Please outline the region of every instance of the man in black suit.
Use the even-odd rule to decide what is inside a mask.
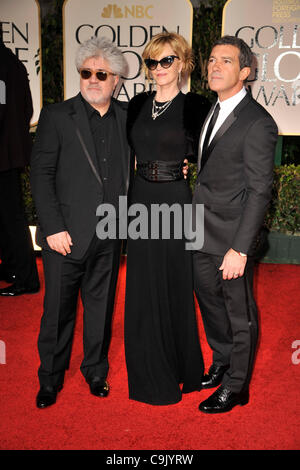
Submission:
[[[54,404],[63,384],[65,371],[69,366],[78,295],[80,290],[84,309],[84,357],[81,367],[81,371],[89,385],[91,394],[105,398],[110,390],[106,380],[108,372],[108,351],[111,333],[111,325],[120,254],[120,241],[112,239],[100,240],[96,235],[96,226],[99,219],[96,215],[97,207],[104,202],[117,206],[119,196],[127,194],[129,175],[129,153],[126,138],[126,105],[113,99],[112,95],[120,76],[124,74],[126,63],[121,51],[105,38],[92,38],[81,45],[78,50],[76,64],[80,77],[80,93],[67,101],[44,108],[41,113],[31,163],[31,183],[40,225],[38,236],[42,251],[45,279],[45,294],[44,309],[38,343],[41,364],[39,370],[40,390],[37,397],[37,407],[43,408]]]
[[[0,270],[0,280],[4,280],[11,285],[0,289],[0,296],[13,297],[24,294],[39,292],[39,281],[32,241],[24,208],[21,181],[21,171],[29,164],[32,142],[29,131],[31,117],[33,111],[31,93],[26,68],[10,49],[5,46],[2,40],[2,33],[0,25],[0,156],[0,254],[1,259]]]
[[[277,139],[277,126],[268,112],[251,97],[243,85],[250,72],[252,52],[243,40],[231,36],[225,36],[216,42],[212,49],[208,65],[208,81],[210,88],[218,94],[218,99],[212,107],[201,132],[199,147],[199,170],[193,200],[194,204],[204,204],[204,244],[201,250],[194,253],[194,270],[195,290],[209,344],[213,352],[213,362],[208,374],[203,377],[202,388],[220,387],[206,400],[200,403],[199,410],[208,413],[219,413],[231,410],[234,406],[247,404],[249,397],[249,386],[258,334],[257,311],[253,295],[253,256],[257,240],[271,196],[275,147]]]

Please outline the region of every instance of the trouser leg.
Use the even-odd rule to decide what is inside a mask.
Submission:
[[[249,256],[243,277],[237,279],[227,280],[222,280],[224,301],[231,325],[233,337],[233,346],[231,354],[230,367],[225,374],[223,378],[223,383],[227,385],[232,391],[237,393],[249,386],[252,372],[258,336],[258,326],[257,309],[253,294],[253,268],[254,262]]]
[[[41,323],[38,345],[41,363],[39,370],[39,377],[41,385],[48,385],[56,387],[62,383],[65,371],[69,366],[76,315],[78,294],[81,281],[84,273],[82,265],[67,258],[55,252],[43,250],[42,254],[44,267],[45,285],[44,311]]]
[[[1,274],[9,276],[14,275],[16,268],[16,262],[15,257],[12,246],[11,247],[11,242],[7,236],[5,228],[0,213],[0,247],[1,269]]]
[[[213,360],[218,365],[230,364],[229,368],[225,374],[222,383],[227,385],[231,391],[238,393],[243,389],[248,387],[252,371],[258,333],[257,310],[253,294],[253,260],[248,257],[244,275],[236,279],[228,280],[223,280],[222,273],[219,269],[223,259],[222,257],[196,252],[194,256],[194,275],[195,289],[201,312],[208,342],[213,351]]]
[[[121,246],[119,240],[100,240],[96,239],[93,248],[87,260],[86,271],[82,281],[81,289],[81,293],[84,310],[84,330],[83,334],[84,352],[84,357],[81,367],[81,371],[88,382],[95,377],[106,378],[108,371],[108,352],[111,336],[111,325],[114,306],[115,293],[118,275]]]
[[[15,283],[22,286],[35,287],[39,285],[39,281],[32,241],[30,232],[24,209],[20,175],[20,169],[14,169],[0,173],[0,195],[1,203],[0,212],[1,228],[4,232],[3,237],[5,244],[4,248],[8,251],[7,255],[13,265],[15,277]],[[6,255],[4,253],[4,260]]]
[[[213,351],[213,363],[219,366],[224,366],[230,363],[231,352],[233,344],[232,334],[230,321],[224,303],[220,273],[218,269],[221,264],[217,263],[213,256],[200,252],[195,252],[193,256],[194,288],[201,313],[204,327],[208,343]]]

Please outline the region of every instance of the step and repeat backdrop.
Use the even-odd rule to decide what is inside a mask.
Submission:
[[[281,135],[300,135],[300,129],[300,6],[300,0],[229,0],[226,4],[223,11],[222,34],[234,35],[244,40],[251,48],[255,55],[249,84],[254,98],[267,109],[276,121]]]
[[[65,98],[69,98],[78,92],[79,77],[74,62],[75,53],[78,45],[93,36],[105,36],[115,43],[124,53],[128,66],[128,71],[115,94],[116,98],[127,101],[132,97],[146,89],[145,77],[139,73],[142,61],[141,56],[146,45],[155,34],[165,31],[173,31],[183,35],[192,45],[192,31],[193,9],[191,2],[187,0],[140,0],[133,2],[126,0],[119,0],[115,3],[107,1],[91,0],[65,0],[63,10],[64,50],[64,81],[65,87],[64,94]],[[185,84],[183,91],[187,91],[189,84]]]
[[[11,49],[25,66],[27,70],[33,102],[34,111],[31,122],[32,126],[36,124],[38,120],[42,103],[42,89],[41,62],[40,58],[41,44],[40,9],[39,4],[37,0],[0,0],[0,22],[4,44]]]
[[[222,34],[235,35],[245,40],[255,54],[249,85],[255,99],[266,108],[276,121],[281,135],[300,135],[299,105],[300,101],[300,0],[227,0],[223,11]],[[142,51],[149,40],[156,34],[163,31],[175,31],[184,36],[192,44],[192,34],[193,7],[189,0],[119,0],[114,2],[98,0],[65,0],[63,8],[64,68],[64,96],[66,100],[79,92],[79,78],[74,61],[76,50],[79,44],[93,36],[105,36],[112,40],[123,52],[128,64],[128,71],[114,94],[118,99],[128,101],[132,96],[145,90],[149,86],[140,72]],[[0,21],[3,32],[3,40],[6,46],[12,49],[27,68],[34,105],[33,125],[37,122],[42,103],[42,73],[40,11],[38,0],[1,0],[0,11]],[[182,91],[187,92],[190,84],[186,83]]]

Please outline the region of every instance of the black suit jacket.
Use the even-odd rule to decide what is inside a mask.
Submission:
[[[0,102],[0,171],[5,171],[16,168],[22,168],[29,164],[31,150],[32,148],[32,140],[29,133],[30,121],[33,112],[32,101],[27,72],[26,68],[10,49],[6,47],[0,42],[0,79],[5,85],[5,91],[4,102]]]
[[[274,121],[267,111],[248,94],[244,98],[227,118],[210,143],[206,163],[201,165],[202,156],[200,151],[198,161],[199,172],[194,192],[193,203],[204,204],[204,245],[201,251],[208,253],[222,256],[231,248],[249,255],[253,254],[256,239],[262,225],[271,196],[273,176],[274,155],[277,138],[277,127]],[[209,119],[214,105],[207,118]]]
[[[63,231],[69,231],[73,244],[69,257],[73,259],[79,259],[83,257],[95,233],[98,219],[96,215],[96,209],[103,200],[103,187],[97,163],[96,152],[85,108],[79,93],[78,95],[62,103],[53,105],[43,108],[40,117],[31,160],[31,186],[40,226],[37,235],[37,241],[44,249],[50,249],[46,241],[47,236]],[[126,122],[127,104],[112,99],[122,151],[120,155],[119,163],[122,167],[124,176],[123,195],[127,193],[129,181],[129,152],[126,136]]]

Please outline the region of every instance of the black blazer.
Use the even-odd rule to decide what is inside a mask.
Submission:
[[[29,164],[31,149],[32,151],[32,140],[29,133],[30,121],[33,112],[32,101],[27,72],[26,68],[10,49],[6,47],[0,41],[0,80],[4,82],[6,90],[5,97],[5,103],[0,103],[0,171],[5,171],[16,168],[22,168]]]
[[[41,113],[31,160],[31,186],[40,226],[37,235],[37,241],[44,249],[50,249],[45,238],[50,235],[63,231],[69,232],[73,242],[72,253],[68,256],[73,259],[80,259],[85,253],[95,233],[98,219],[96,215],[96,209],[103,200],[103,187],[97,164],[96,153],[85,108],[80,94],[62,103],[44,107]],[[120,164],[123,170],[124,179],[123,194],[127,193],[129,182],[129,150],[126,137],[126,124],[127,104],[112,99],[122,151],[120,155]]]
[[[271,197],[274,157],[278,131],[276,124],[267,111],[248,94],[247,94],[225,121],[212,140],[208,150],[208,160],[201,166],[201,152],[199,152],[198,163],[199,172],[194,192],[193,203],[204,204],[204,245],[201,251],[208,253],[223,256],[230,248],[252,255],[257,237],[263,223],[264,217]],[[214,104],[207,118],[209,120]]]

